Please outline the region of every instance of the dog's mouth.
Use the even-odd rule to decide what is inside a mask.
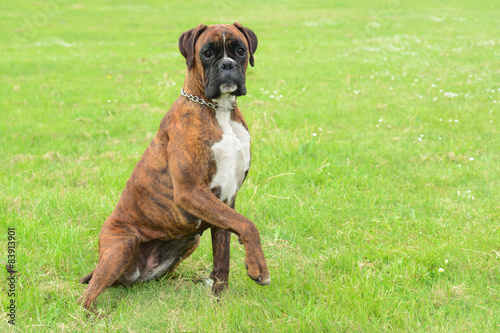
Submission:
[[[222,95],[227,95],[240,96],[246,94],[246,90],[245,85],[243,80],[238,81],[237,79],[231,78],[223,78],[216,82],[206,84],[205,93],[206,97],[214,99],[219,97]]]
[[[205,84],[205,94],[207,98],[215,99],[222,95],[226,95],[241,96],[246,94],[245,79],[244,73],[240,65],[236,63],[231,63],[231,67],[225,67],[220,64],[220,62],[214,63],[212,66],[206,69]]]
[[[231,83],[225,83],[221,84],[219,89],[221,94],[228,94],[232,93],[236,91],[238,87],[237,86],[235,83],[229,82]]]

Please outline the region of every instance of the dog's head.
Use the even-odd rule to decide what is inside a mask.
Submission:
[[[215,25],[207,26],[200,24],[195,28],[184,32],[179,39],[179,47],[181,54],[185,57],[188,71],[188,79],[194,77],[200,80],[206,97],[212,99],[216,99],[222,94],[228,94],[239,96],[246,95],[245,74],[248,63],[254,67],[254,55],[258,43],[256,35],[249,29],[236,22],[232,25]]]

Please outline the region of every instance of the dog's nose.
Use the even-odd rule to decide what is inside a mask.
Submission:
[[[234,69],[234,60],[228,59],[226,60],[222,60],[219,64],[219,69],[222,70],[229,70],[227,71]]]

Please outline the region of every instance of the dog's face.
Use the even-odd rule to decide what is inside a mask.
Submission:
[[[246,95],[245,74],[248,63],[252,66],[254,65],[253,55],[257,47],[257,38],[252,31],[236,22],[232,25],[219,25],[205,26],[201,24],[196,27],[182,34],[179,40],[179,49],[186,59],[189,74],[201,78],[205,96],[212,99],[216,99],[222,94],[231,94],[235,96]]]
[[[221,93],[229,93],[237,96],[246,95],[245,78],[245,72],[248,55],[248,48],[243,39],[239,38],[229,30],[224,30],[205,41],[198,51],[198,57],[204,69],[204,84],[206,97],[213,99],[219,97]]]

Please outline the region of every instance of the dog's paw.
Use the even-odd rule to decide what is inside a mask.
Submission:
[[[262,286],[269,285],[271,282],[271,278],[269,274],[267,274],[267,276],[263,278],[260,276],[256,279],[251,276],[250,277],[250,273],[249,276],[253,281]]]
[[[269,285],[271,281],[271,278],[264,261],[263,265],[256,264],[258,265],[254,265],[253,269],[249,267],[248,263],[245,263],[245,268],[246,266],[248,276],[255,282],[260,285],[262,286]]]

